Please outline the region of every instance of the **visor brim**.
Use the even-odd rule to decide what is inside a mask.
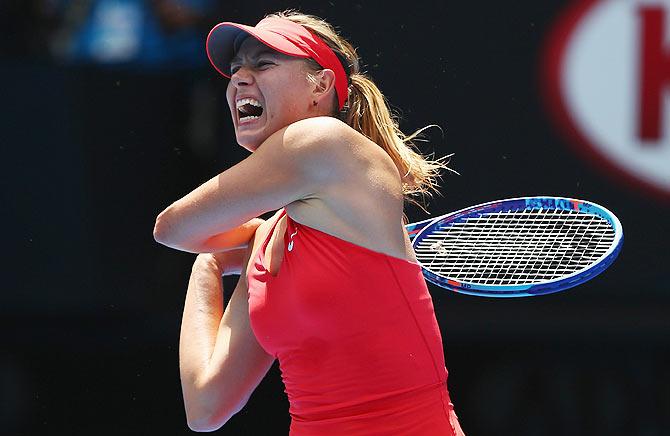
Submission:
[[[283,54],[296,57],[307,58],[311,56],[300,48],[289,41],[283,36],[275,32],[250,26],[229,22],[223,22],[216,25],[210,32],[206,41],[206,52],[212,66],[221,74],[226,77],[230,78],[231,74],[230,69],[230,63],[239,47],[240,39],[246,36],[252,36],[265,45]]]

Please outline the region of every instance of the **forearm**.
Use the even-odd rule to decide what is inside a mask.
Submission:
[[[184,236],[180,238],[176,238],[171,235],[170,225],[165,223],[163,218],[165,211],[157,217],[153,233],[155,240],[160,243],[169,247],[182,251],[194,253],[210,253],[235,249],[246,248],[248,242],[253,236],[258,226],[265,221],[260,218],[254,218],[230,230],[205,237],[197,238]]]
[[[182,321],[179,352],[180,360],[180,375],[186,414],[189,425],[193,430],[210,431],[218,428],[241,409],[257,382],[254,378],[250,387],[250,374],[255,376],[257,356],[248,352],[255,349],[246,344],[253,338],[248,325],[246,298],[246,281],[241,277],[225,310],[221,274],[234,274],[243,269],[249,257],[249,249],[199,255],[194,263],[187,292]],[[231,335],[233,325],[237,325],[237,335]],[[263,367],[262,375],[267,371],[267,367]],[[232,355],[238,358],[231,360]]]
[[[186,295],[180,334],[179,354],[180,372],[186,395],[188,390],[197,388],[201,377],[206,371],[216,343],[219,326],[224,310],[224,305],[222,283],[222,272],[219,265],[211,255],[201,255],[194,261]]]

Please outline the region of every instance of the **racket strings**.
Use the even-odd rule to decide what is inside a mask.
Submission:
[[[615,231],[604,218],[568,210],[538,209],[519,211],[504,211],[465,219],[459,222],[439,224],[431,234],[424,237],[416,247],[417,258],[424,267],[441,276],[461,281],[491,285],[531,284],[554,279],[585,269],[603,255],[609,249],[615,238]]]

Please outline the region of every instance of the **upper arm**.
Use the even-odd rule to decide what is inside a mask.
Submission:
[[[198,247],[201,242],[214,235],[236,227],[245,222],[266,212],[279,209],[295,201],[317,196],[326,185],[336,179],[334,174],[335,162],[338,156],[339,143],[346,140],[346,124],[331,117],[319,117],[299,121],[273,134],[253,153],[242,161],[208,181],[170,206],[158,216],[154,233],[158,241],[172,247],[188,251]]]

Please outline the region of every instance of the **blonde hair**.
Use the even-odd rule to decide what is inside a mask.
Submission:
[[[420,197],[424,202],[427,197],[432,197],[433,192],[439,193],[437,180],[441,177],[440,171],[444,169],[451,171],[447,166],[450,155],[434,160],[420,154],[413,141],[422,140],[421,135],[429,126],[422,128],[410,135],[406,135],[400,130],[397,118],[391,111],[387,100],[374,82],[361,71],[359,58],[354,47],[336,32],[333,26],[318,17],[291,10],[266,15],[266,17],[283,18],[299,24],[318,36],[332,49],[342,63],[349,80],[349,95],[342,111],[337,112],[337,98],[333,98],[333,114],[383,148],[394,162],[400,173],[405,200],[423,208],[413,197]],[[307,59],[315,71],[323,69],[313,59]]]

